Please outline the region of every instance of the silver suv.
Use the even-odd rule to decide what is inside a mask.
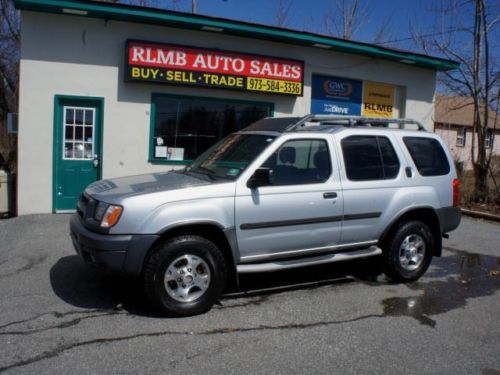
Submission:
[[[265,118],[227,137],[209,149],[185,169],[99,181],[88,186],[82,195],[70,224],[71,234],[76,251],[88,264],[99,265],[130,275],[142,276],[146,293],[161,310],[170,315],[193,315],[209,310],[228,284],[238,283],[238,274],[274,271],[373,256],[383,261],[387,274],[394,280],[406,282],[417,280],[427,270],[433,256],[441,256],[441,238],[459,225],[460,217],[457,175],[450,155],[440,138],[412,120],[402,120],[310,115],[302,118]]]

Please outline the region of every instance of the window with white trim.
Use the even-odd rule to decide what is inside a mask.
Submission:
[[[492,147],[493,144],[493,140],[494,134],[492,130],[493,129],[487,129],[484,142],[485,148],[489,148]]]
[[[466,141],[466,136],[467,130],[464,126],[463,128],[457,130],[456,145],[458,147],[465,147]]]
[[[63,113],[64,117],[63,122],[64,130],[63,157],[64,160],[92,160],[94,153],[94,136],[95,114],[95,108],[75,107],[65,106]]]

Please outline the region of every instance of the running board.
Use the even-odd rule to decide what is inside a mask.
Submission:
[[[244,264],[237,265],[237,273],[252,273],[269,272],[302,267],[342,261],[346,261],[358,258],[373,256],[382,254],[382,250],[375,246],[370,246],[369,248],[360,250],[315,256],[301,259],[295,259],[262,263]]]

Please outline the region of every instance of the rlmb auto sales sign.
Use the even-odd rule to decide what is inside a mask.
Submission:
[[[137,41],[127,41],[126,50],[126,79],[130,81],[143,81],[192,86],[242,90],[249,91],[302,96],[303,92],[303,81],[304,63],[300,61],[256,55],[241,54],[223,51]]]

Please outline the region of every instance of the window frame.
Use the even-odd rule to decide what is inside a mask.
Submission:
[[[401,172],[401,168],[402,164],[400,156],[395,146],[396,142],[392,138],[385,134],[351,134],[346,136],[339,140],[339,145],[342,156],[343,170],[345,177],[349,182],[354,183],[361,183],[383,181],[389,181],[398,179]],[[396,174],[392,177],[387,177],[375,179],[351,179],[348,174],[347,169],[347,165],[344,151],[343,146],[343,141],[353,137],[366,137],[375,138],[377,145],[378,152],[379,156],[381,162],[382,170],[385,171],[385,165],[380,145],[378,138],[382,138],[386,139],[389,143],[398,162],[398,168]]]
[[[96,109],[93,107],[78,106],[70,105],[66,105],[62,107],[62,118],[63,124],[62,137],[62,160],[69,161],[90,161],[94,160],[95,150],[95,135],[96,113]],[[89,158],[85,157],[85,148],[83,151],[83,157],[80,158],[74,157],[74,151],[77,143],[81,143],[82,145],[91,144],[91,157]],[[67,157],[65,151],[65,147],[67,143],[71,143],[73,146],[73,157]],[[92,111],[92,123],[89,125],[85,124],[85,111]],[[77,109],[83,111],[82,124],[76,124],[76,113]],[[77,126],[82,126],[82,141],[77,141],[75,135]],[[85,141],[86,128],[92,128],[92,141],[90,142]],[[72,140],[66,139],[67,126],[72,126],[73,130],[73,135]],[[69,110],[73,111],[73,124],[67,124],[67,111]]]
[[[467,128],[465,127],[463,127],[457,130],[456,141],[456,147],[464,147],[466,146],[467,132]]]
[[[156,107],[154,99],[158,97],[177,99],[200,100],[206,100],[210,101],[240,104],[259,105],[265,105],[270,107],[270,117],[274,117],[275,106],[274,102],[233,99],[230,99],[218,97],[203,96],[183,95],[172,94],[153,92],[150,98],[150,124],[148,137],[149,137],[148,143],[149,147],[148,154],[148,162],[154,165],[190,165],[194,160],[168,160],[156,159],[154,156],[155,141],[154,137],[155,123]],[[221,141],[218,138],[216,142]]]
[[[494,133],[493,129],[487,129],[486,131],[486,135],[484,141],[484,147],[487,149],[491,148],[493,144],[494,134]]]
[[[324,181],[318,181],[302,183],[295,183],[274,185],[274,184],[264,186],[267,188],[275,188],[295,186],[310,185],[316,185],[328,183],[332,177],[334,173],[334,163],[332,160],[332,155],[333,155],[329,140],[321,137],[315,138],[305,137],[307,138],[290,138],[285,140],[274,149],[271,154],[267,156],[265,160],[261,162],[259,166],[256,169],[260,168],[271,158],[274,153],[279,153],[279,150],[285,145],[290,142],[303,141],[321,141],[325,143],[329,158],[330,169],[329,174]]]
[[[410,135],[408,136],[403,136],[402,140],[408,154],[414,165],[416,170],[421,177],[437,177],[448,176],[452,171],[452,161],[451,163],[445,147],[439,140],[433,137],[425,136],[418,136]],[[427,140],[433,143],[437,143],[439,147],[438,152],[442,154],[443,159],[446,163],[447,169],[446,173],[441,173],[437,174],[433,173],[432,174],[426,173],[424,174],[422,170],[425,167],[419,166],[414,155],[411,151],[407,142],[416,139],[422,139]]]

